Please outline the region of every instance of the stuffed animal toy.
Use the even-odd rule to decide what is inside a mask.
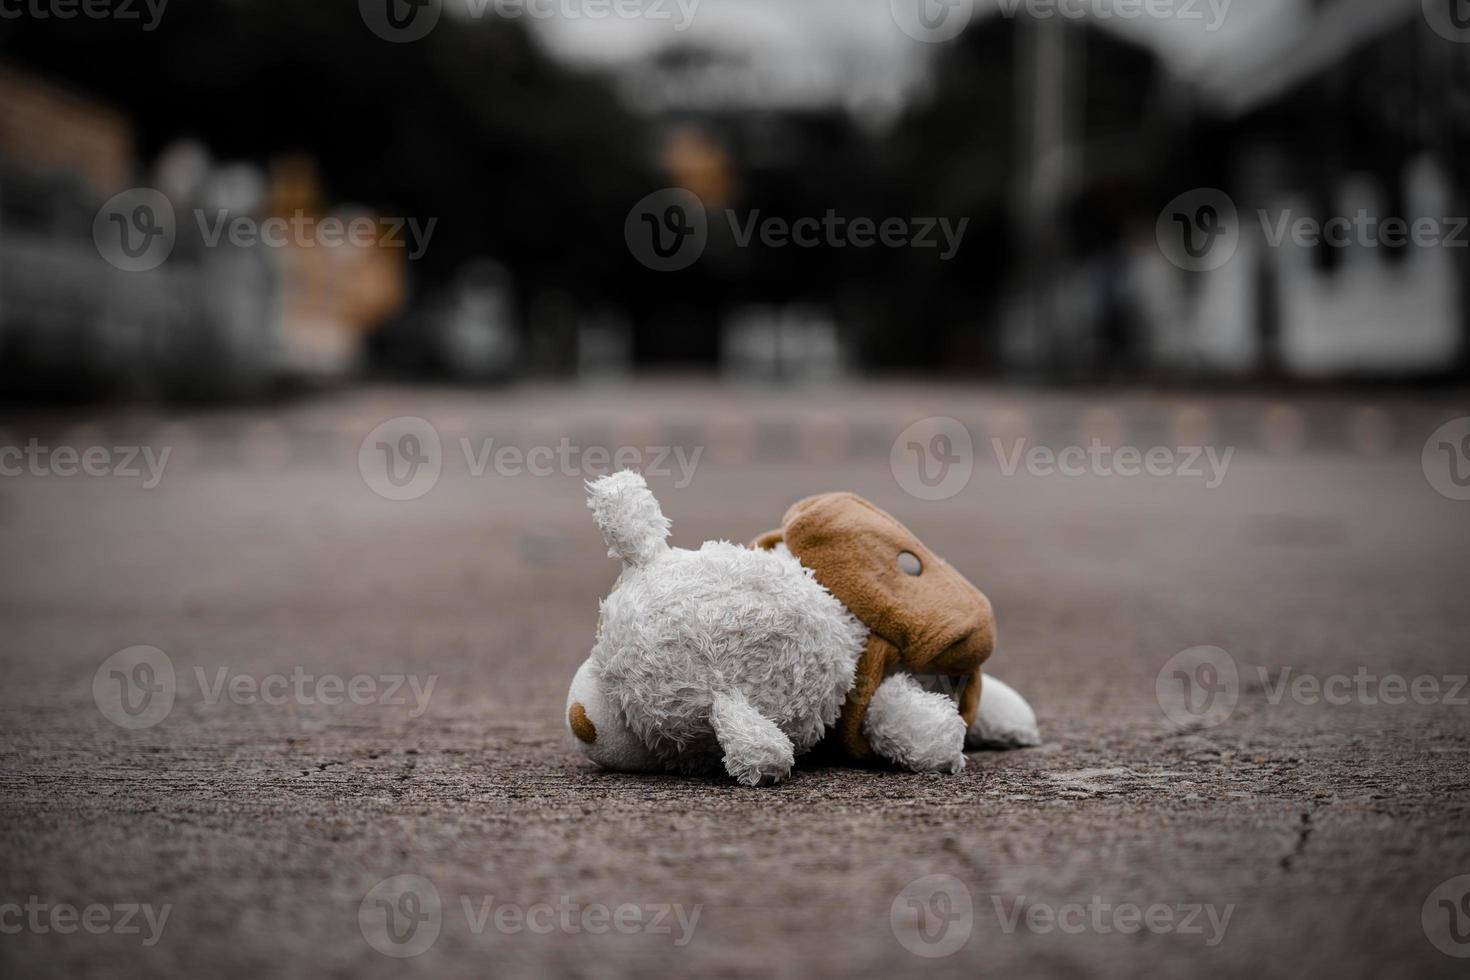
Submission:
[[[601,607],[595,647],[572,681],[566,721],[583,754],[602,767],[623,771],[725,772],[747,786],[777,782],[788,777],[795,760],[824,739],[852,760],[881,760],[917,772],[960,772],[966,748],[1039,745],[1034,715],[1017,693],[980,671],[994,647],[994,620],[987,598],[888,514],[852,494],[830,494],[803,500],[788,511],[781,529],[764,535],[750,548],[710,541],[696,551],[668,547],[669,523],[640,475],[622,471],[589,484],[589,507],[622,574]]]

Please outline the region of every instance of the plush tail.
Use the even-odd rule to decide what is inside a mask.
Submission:
[[[588,504],[609,548],[608,556],[622,561],[626,566],[643,567],[667,550],[666,539],[669,533],[669,521],[663,516],[658,503],[641,475],[632,471],[623,471],[588,483]]]

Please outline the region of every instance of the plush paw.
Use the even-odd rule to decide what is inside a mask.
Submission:
[[[962,772],[965,767],[964,749],[966,726],[951,700],[942,694],[926,692],[914,678],[899,673],[885,680],[873,697],[864,724],[864,733],[875,752],[889,761],[916,772]]]
[[[987,674],[983,681],[980,701],[975,720],[966,735],[965,746],[967,750],[988,749],[1004,750],[1039,746],[1042,741],[1034,712],[1029,704],[1012,688]]]

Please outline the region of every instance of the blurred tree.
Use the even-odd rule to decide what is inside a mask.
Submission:
[[[430,247],[414,271],[425,288],[450,279],[462,262],[480,256],[499,257],[514,273],[524,296],[555,288],[592,300],[621,290],[622,222],[631,203],[657,185],[650,137],[643,123],[622,109],[602,79],[569,71],[546,58],[518,22],[443,16],[430,36],[413,43],[387,43],[366,29],[355,3],[301,3],[294,0],[173,0],[155,31],[143,32],[136,22],[85,19],[0,20],[0,60],[10,60],[123,110],[137,126],[145,162],[178,137],[201,138],[218,158],[266,162],[284,153],[306,153],[315,157],[332,200],[365,204],[385,214],[439,219]]]

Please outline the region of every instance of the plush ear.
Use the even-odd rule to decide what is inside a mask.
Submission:
[[[852,758],[862,760],[871,758],[873,750],[862,728],[869,705],[881,684],[888,669],[898,663],[898,651],[892,644],[871,632],[855,670],[854,684],[845,700],[837,725],[837,734],[844,749]]]
[[[588,483],[588,504],[609,548],[608,556],[622,561],[627,566],[643,567],[666,551],[670,522],[663,515],[657,501],[641,475],[632,471],[622,471]]]
[[[755,550],[771,550],[784,541],[784,532],[780,529],[767,532],[759,536],[751,543],[750,547]]]

